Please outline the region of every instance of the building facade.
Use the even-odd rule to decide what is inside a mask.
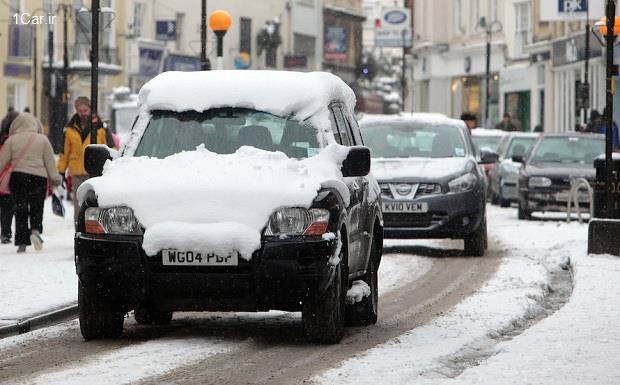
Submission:
[[[323,7],[324,12],[323,17],[323,33],[324,37],[323,56],[323,69],[339,76],[346,82],[350,84],[356,81],[358,75],[355,70],[362,54],[362,24],[365,19],[363,12],[361,0],[325,0]]]

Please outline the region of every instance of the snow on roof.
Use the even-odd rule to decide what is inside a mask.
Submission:
[[[249,260],[255,250],[260,248],[261,232],[274,210],[281,207],[309,207],[322,187],[336,188],[347,205],[350,199],[348,189],[342,180],[341,165],[348,153],[348,147],[332,144],[313,157],[301,160],[292,159],[280,152],[270,152],[246,146],[242,147],[233,154],[221,155],[206,150],[203,145],[192,151],[181,152],[162,159],[143,157],[122,157],[105,164],[103,176],[89,179],[81,185],[78,191],[78,197],[81,203],[88,190],[95,192],[100,207],[126,206],[132,208],[138,220],[145,229],[143,248],[148,255],[153,255],[163,248],[168,248],[229,255],[236,250],[244,258]]]
[[[360,121],[362,128],[364,124],[381,122],[388,123],[411,123],[435,125],[442,124],[451,124],[464,125],[464,123],[460,120],[450,118],[442,114],[436,113],[416,113],[410,114],[403,113],[396,115],[372,115],[374,114],[364,115]]]
[[[290,71],[277,71],[227,70],[225,71],[207,71],[185,72],[171,71],[160,74],[145,84],[140,91],[139,96],[140,103],[149,111],[157,110],[186,111],[190,110],[201,111],[221,107],[245,107],[267,112],[283,117],[290,116],[296,120],[305,120],[311,118],[311,123],[321,130],[328,129],[330,125],[328,108],[329,103],[335,101],[343,102],[348,110],[353,111],[355,104],[355,94],[338,76],[325,72],[314,72],[306,73]]]

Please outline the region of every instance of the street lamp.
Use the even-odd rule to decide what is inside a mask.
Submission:
[[[606,66],[607,70],[606,87],[606,97],[605,120],[606,124],[605,141],[605,182],[601,183],[600,176],[597,169],[597,180],[596,189],[600,191],[604,185],[605,195],[605,209],[598,212],[605,218],[595,218],[591,220],[589,225],[588,248],[588,253],[620,255],[620,241],[617,236],[620,229],[620,220],[615,218],[614,193],[618,193],[614,179],[614,166],[612,157],[613,115],[614,78],[618,73],[618,66],[614,64],[614,46],[620,33],[620,18],[616,17],[616,0],[607,0],[606,9],[606,17],[597,22],[591,30],[597,39],[606,49]],[[599,206],[603,202],[598,202],[598,197],[595,201],[595,206]]]
[[[485,17],[480,18],[479,26],[485,30],[486,34],[486,82],[485,105],[485,113],[484,126],[488,128],[490,98],[491,74],[490,76],[491,66],[491,52],[492,32],[502,32],[503,27],[500,21],[494,20],[488,23]]]
[[[224,69],[223,62],[223,40],[224,36],[231,25],[232,21],[231,17],[229,13],[223,10],[215,10],[209,17],[209,27],[213,30],[216,35],[217,39],[217,69],[220,70]]]

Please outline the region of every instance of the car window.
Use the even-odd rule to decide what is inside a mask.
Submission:
[[[371,150],[372,157],[462,157],[466,155],[465,143],[458,127],[453,125],[392,122],[374,122],[365,124],[362,128],[365,143]]]
[[[351,137],[350,131],[343,114],[341,108],[337,105],[332,105],[332,109],[337,123],[337,130],[340,137],[340,144],[346,146],[353,146],[353,141]]]
[[[492,150],[498,152],[499,148],[500,141],[502,137],[500,136],[471,136],[476,149],[480,151],[481,148],[486,147]]]
[[[316,131],[309,123],[276,116],[265,112],[241,108],[224,108],[211,110],[201,113],[194,111],[181,112],[163,111],[154,111],[136,150],[135,156],[149,156],[161,158],[183,151],[192,151],[201,144],[210,151],[221,154],[231,154],[242,146],[250,146],[269,151],[283,151],[288,157],[303,158],[315,155],[320,151]]]
[[[351,133],[353,138],[356,145],[363,145],[364,143],[362,139],[360,131],[359,126],[355,118],[350,114],[346,114],[345,118],[347,122]]]
[[[569,137],[547,137],[542,139],[533,151],[530,157],[530,163],[592,163],[595,158],[605,152],[605,144],[603,139],[599,138]]]
[[[510,142],[506,155],[507,158],[511,158],[514,156],[525,156],[530,149],[536,140],[536,137],[514,137]]]

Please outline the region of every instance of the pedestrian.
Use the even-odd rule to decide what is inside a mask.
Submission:
[[[477,119],[475,114],[469,112],[465,112],[461,114],[460,119],[464,121],[470,133],[471,133],[472,129],[476,128],[477,126]]]
[[[536,133],[542,133],[544,130],[542,125],[540,124],[539,124],[535,126],[534,131]]]
[[[26,251],[26,247],[32,244],[36,250],[41,250],[43,241],[41,237],[44,202],[46,194],[47,180],[51,181],[52,185],[60,185],[61,179],[56,171],[53,150],[47,137],[39,133],[42,126],[39,120],[30,113],[21,113],[16,117],[11,126],[9,137],[0,151],[0,169],[3,169],[10,161],[13,168],[9,185],[13,199],[16,225],[15,232],[15,244],[18,248],[16,252],[21,253]]]
[[[0,195],[0,242],[3,244],[7,244],[11,242],[12,234],[12,225],[14,213],[13,202],[13,196],[9,194],[7,195]],[[0,150],[8,138],[11,125],[19,113],[15,111],[13,107],[9,107],[7,114],[0,124]]]
[[[99,117],[91,114],[90,100],[86,97],[82,96],[76,99],[74,105],[76,111],[65,128],[65,136],[63,152],[60,155],[57,166],[58,171],[63,178],[68,167],[71,177],[71,193],[74,209],[74,223],[77,227],[77,221],[80,209],[76,192],[80,185],[89,177],[84,167],[84,153],[86,148],[91,142],[91,135],[90,126],[91,122],[96,126],[96,144],[108,144],[106,137],[106,131],[101,122]]]
[[[517,126],[512,120],[511,116],[507,111],[503,116],[502,121],[501,121],[494,127],[497,129],[505,131],[518,131],[518,127]]]
[[[612,143],[613,151],[620,151],[620,140],[617,123],[612,119]],[[606,107],[600,120],[600,123],[598,127],[598,133],[602,134],[606,134],[607,130],[607,122],[602,118],[607,116],[607,112]]]

